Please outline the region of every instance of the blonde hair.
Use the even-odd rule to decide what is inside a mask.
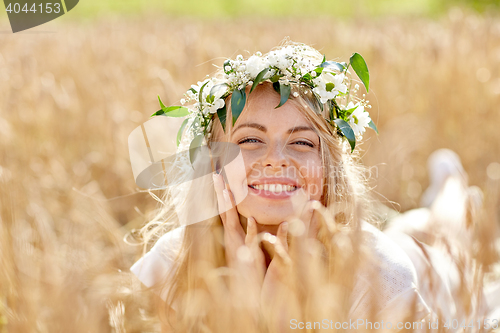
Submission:
[[[161,286],[157,286],[160,290],[167,289],[166,310],[174,303],[179,310],[176,314],[176,328],[179,332],[224,331],[232,324],[228,314],[239,310],[232,306],[230,300],[223,298],[227,293],[225,282],[225,276],[230,273],[226,267],[223,237],[223,230],[220,215],[207,220],[186,226],[181,246],[178,252],[170,253],[177,266]],[[369,219],[366,213],[368,191],[366,186],[365,169],[356,162],[357,157],[356,152],[351,155],[349,145],[337,135],[337,130],[324,118],[328,115],[324,112],[324,108],[307,87],[292,85],[292,92],[287,103],[292,103],[305,117],[311,124],[319,136],[324,175],[322,203],[327,209],[323,214],[323,224],[317,237],[324,247],[324,259],[331,264],[327,265],[330,275],[335,268],[339,269],[338,263],[333,265],[335,245],[332,241],[332,232],[338,225],[355,227],[359,218]],[[151,246],[162,234],[181,226],[176,214],[173,199],[178,193],[173,194],[168,188],[164,194],[159,211],[155,218],[144,226],[140,232],[145,244]],[[224,135],[220,121],[216,118],[207,137],[207,146]],[[230,135],[232,128],[232,118],[230,103],[226,103],[227,107],[226,135]],[[273,91],[272,84],[264,81],[262,89]],[[317,51],[311,48],[315,52],[315,56],[322,57]],[[251,94],[245,110],[251,103]]]

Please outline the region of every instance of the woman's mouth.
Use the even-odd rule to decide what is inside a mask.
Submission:
[[[279,194],[283,192],[291,192],[297,190],[297,186],[282,184],[260,184],[256,185],[249,185],[250,188],[261,191],[266,191],[274,193]]]
[[[252,184],[248,185],[249,189],[249,193],[268,199],[286,199],[295,194],[297,190],[301,188],[296,182],[290,179],[286,178],[276,178],[272,179],[268,178],[257,181],[252,182]]]

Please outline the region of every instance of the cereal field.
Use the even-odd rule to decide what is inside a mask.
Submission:
[[[380,131],[379,137],[369,132],[362,146],[362,162],[379,170],[373,180],[375,197],[396,210],[403,211],[418,207],[419,199],[428,184],[425,159],[437,148],[450,148],[458,153],[469,176],[469,182],[485,191],[489,218],[498,218],[498,191],[500,173],[500,19],[453,10],[441,19],[399,19],[339,21],[325,18],[300,20],[283,18],[271,20],[247,19],[229,20],[167,19],[152,15],[139,18],[101,20],[59,24],[55,22],[49,28],[41,27],[30,32],[0,35],[0,332],[137,332],[158,330],[153,297],[148,293],[135,293],[141,285],[127,270],[141,254],[142,247],[124,243],[125,234],[147,221],[149,213],[157,204],[151,196],[136,187],[128,158],[127,135],[158,109],[156,95],[160,95],[165,104],[177,104],[187,88],[223,62],[224,58],[259,50],[265,52],[289,35],[291,40],[311,44],[325,53],[345,60],[354,52],[360,52],[368,63],[371,75],[371,88],[368,98],[373,106],[371,113]],[[10,30],[6,24],[0,30]]]

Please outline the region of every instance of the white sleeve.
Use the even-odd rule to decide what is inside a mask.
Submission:
[[[185,226],[182,226],[167,233],[160,238],[149,252],[135,263],[130,269],[146,287],[150,287],[161,284],[166,279],[168,275],[177,265],[174,261],[182,242]],[[159,296],[165,301],[166,299],[166,290]]]
[[[367,320],[373,312],[378,320],[395,324],[406,319],[411,315],[414,322],[419,321],[429,316],[431,312],[426,303],[421,296],[418,289],[417,274],[411,261],[405,252],[396,244],[376,228],[364,222],[362,229],[363,233],[363,241],[371,251],[370,261],[361,269],[352,297],[352,305],[350,311],[350,318]],[[373,309],[373,304],[377,305]]]

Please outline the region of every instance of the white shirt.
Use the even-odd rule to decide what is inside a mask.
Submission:
[[[417,274],[411,261],[402,249],[374,226],[364,222],[362,226],[362,241],[370,250],[372,260],[370,265],[364,265],[357,274],[358,278],[351,296],[351,307],[348,318],[368,320],[372,310],[370,306],[373,301],[377,302],[377,318],[385,322],[390,321],[395,325],[399,321],[405,319],[410,313],[414,314],[413,321],[418,321],[429,315],[430,311],[418,292],[417,285]],[[131,270],[143,284],[149,287],[162,283],[167,276],[177,265],[174,260],[183,238],[185,227],[183,226],[169,232],[161,237],[150,251],[132,266]],[[164,301],[166,298],[166,291],[160,296]]]

